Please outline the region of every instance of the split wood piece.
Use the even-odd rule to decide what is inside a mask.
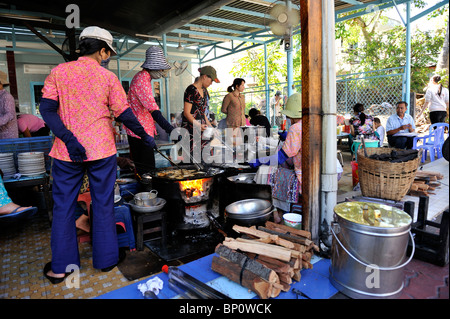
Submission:
[[[300,269],[298,269],[294,271],[294,275],[293,275],[292,279],[298,282],[300,281],[301,277]]]
[[[244,251],[266,256],[284,261],[289,261],[291,257],[291,250],[278,246],[270,244],[266,244],[259,242],[248,242],[238,241],[231,238],[226,238],[222,245],[224,245],[231,249]]]
[[[416,186],[413,188],[418,188],[416,189],[412,189],[415,190],[427,190],[429,187],[429,185],[424,183],[415,183],[413,182],[412,186]]]
[[[273,284],[268,282],[264,280],[260,277],[247,269],[242,270],[241,266],[226,259],[218,256],[213,256],[211,268],[214,271],[226,277],[232,281],[237,283],[250,290],[256,293],[259,297],[263,299],[267,299],[270,297],[277,297],[282,289],[274,289]]]
[[[313,269],[313,267],[311,263],[306,261],[302,260],[302,265],[303,269]]]
[[[307,246],[311,246],[309,245],[314,242],[304,237],[300,237],[295,235],[293,235],[275,230],[266,228],[259,225],[258,230],[270,233],[271,234],[277,235],[281,238],[291,241],[295,243],[301,244]]]
[[[290,249],[294,249],[295,247],[294,243],[290,241],[281,238],[277,235],[273,235],[266,232],[261,231],[257,230],[254,226],[250,228],[236,225],[233,225],[233,230],[239,233],[242,233],[260,238],[262,242],[270,243],[266,240],[268,239],[272,240],[270,241],[276,244]]]
[[[435,182],[437,183],[429,183],[427,184],[431,187],[438,188],[442,185],[441,184],[440,182]]]
[[[302,236],[291,233],[290,228],[297,232],[300,231],[288,226],[276,224],[272,222],[266,222],[266,226],[270,226],[267,228],[260,226],[259,225],[258,230],[264,231],[278,236],[289,241],[291,241],[297,244],[304,245],[306,246],[306,250],[314,249],[316,251],[320,251],[319,247],[312,241]],[[299,248],[298,246],[293,249],[303,252],[305,251],[304,248]]]
[[[273,229],[275,230],[276,228],[280,229],[280,232],[286,233],[288,232],[295,235],[309,239],[311,239],[311,232],[308,231],[295,229],[295,228],[280,224],[277,224],[273,222],[267,221],[265,225],[267,229]],[[285,230],[284,232],[282,231]]]
[[[429,193],[425,191],[414,191],[410,190],[408,194],[408,195],[412,196],[416,196],[418,197],[423,196],[427,196],[428,198],[429,194]]]
[[[276,247],[276,248],[284,250],[289,251],[291,252],[291,256],[300,257],[301,257],[301,252],[296,250],[287,248],[285,247],[269,244],[262,242],[258,240],[252,240],[241,238],[237,238],[234,240],[241,242],[251,243],[264,245],[268,245],[271,247]]]
[[[443,174],[439,173],[441,172],[431,171],[427,171],[421,170],[423,171],[417,171],[416,173],[416,177],[430,177],[430,180],[438,180],[443,179]],[[434,179],[435,178],[437,179]]]
[[[265,256],[252,253],[245,253],[248,257],[260,262],[264,263],[267,267],[273,270],[278,273],[289,273],[291,269],[291,267],[288,262],[283,262],[279,260]]]
[[[293,256],[289,262],[288,262],[292,269],[301,269],[302,267],[301,258],[294,257]]]
[[[219,244],[216,248],[215,251],[219,256],[241,266],[241,268],[246,267],[244,268],[254,273],[263,279],[270,283],[275,283],[279,282],[278,275],[272,270],[250,258],[246,255],[233,250],[223,245]]]
[[[294,269],[291,268],[288,263],[282,262],[278,260],[264,256],[260,256],[252,253],[246,253],[248,257],[264,265],[268,268],[276,272],[279,278],[281,283],[285,283],[289,284],[293,283],[291,278],[294,274]]]
[[[311,261],[313,253],[312,255],[312,252],[308,251],[309,252],[304,252],[306,253],[302,254],[302,260],[309,262]]]

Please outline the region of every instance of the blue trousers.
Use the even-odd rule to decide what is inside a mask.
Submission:
[[[116,154],[108,158],[80,163],[62,161],[55,159],[52,167],[53,185],[53,198],[54,202],[51,241],[52,257],[52,270],[56,273],[65,273],[67,265],[74,264],[80,267],[80,261],[77,238],[77,232],[75,224],[75,210],[84,172],[87,171],[92,201],[91,223],[92,225],[91,238],[93,250],[93,267],[99,269],[105,268],[114,265],[118,262],[118,243],[116,231],[114,212],[114,185],[116,178],[116,171],[117,163]]]

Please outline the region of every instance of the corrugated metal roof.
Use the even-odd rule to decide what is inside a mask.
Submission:
[[[251,37],[267,31],[267,26],[270,20],[269,10],[276,4],[285,4],[285,1],[265,0],[162,0],[157,1],[133,0],[123,1],[111,0],[107,1],[99,0],[60,0],[56,2],[51,2],[44,0],[3,0],[0,4],[0,24],[10,25],[14,22],[19,26],[21,20],[5,17],[5,13],[10,13],[21,16],[25,13],[44,18],[53,17],[48,23],[42,22],[31,22],[34,26],[56,30],[65,30],[64,21],[67,14],[65,10],[67,5],[75,2],[80,8],[80,18],[82,25],[97,25],[112,31],[116,37],[124,35],[145,40],[166,34],[168,44],[177,45],[180,40],[184,45],[196,43],[202,45]],[[393,0],[334,0],[336,11],[354,8],[359,8],[370,3],[387,3]],[[292,8],[299,10],[300,0],[292,0]]]

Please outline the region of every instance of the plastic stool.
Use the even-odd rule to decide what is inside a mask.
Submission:
[[[132,220],[130,210],[127,206],[122,205],[114,206],[114,211],[115,215],[116,225],[120,225],[124,228],[125,232],[117,235],[119,247],[129,247],[130,250],[136,250],[136,243],[134,235]]]

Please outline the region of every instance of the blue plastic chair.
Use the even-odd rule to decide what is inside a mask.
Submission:
[[[435,161],[435,154],[438,159],[442,157],[442,146],[444,142],[444,126],[440,126],[435,128],[431,134],[420,137],[415,137],[413,143],[413,149],[423,149],[423,152],[421,162],[424,163],[427,157],[427,153],[431,154],[430,155],[430,161]],[[418,141],[422,141],[422,145],[418,145]]]
[[[436,128],[437,129],[439,127],[444,127],[444,136],[442,141],[441,150],[443,145],[443,144],[446,138],[445,135],[448,137],[450,131],[449,130],[449,124],[447,123],[435,123],[431,125],[430,124],[429,131],[430,136]],[[445,133],[445,127],[447,132],[448,133]]]

